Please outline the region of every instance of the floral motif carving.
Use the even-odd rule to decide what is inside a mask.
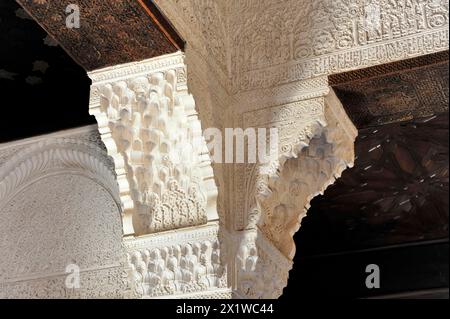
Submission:
[[[195,293],[221,289],[226,290],[227,286],[227,278],[226,269],[222,261],[220,245],[217,235],[218,224],[211,224],[205,227],[207,234],[198,238],[193,238],[191,233],[196,231],[195,229],[178,231],[172,241],[165,235],[160,235],[164,238],[151,237],[126,241],[129,276],[134,294],[139,297],[153,298],[163,296],[185,296]],[[199,233],[204,232],[200,228]]]

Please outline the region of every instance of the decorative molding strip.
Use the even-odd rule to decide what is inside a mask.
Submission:
[[[89,76],[95,85],[105,84],[103,82],[108,82],[126,80],[133,77],[147,76],[149,73],[164,72],[172,69],[179,68],[184,66],[184,56],[179,52],[161,56],[145,60],[122,64],[104,68],[88,72]]]
[[[75,136],[79,136],[83,139],[93,139],[92,135],[98,135],[98,128],[97,123],[93,125],[83,126],[81,127],[54,132],[52,133],[35,136],[28,138],[12,141],[4,143],[0,143],[0,152],[8,148],[15,148],[38,142],[44,140],[54,139],[59,138],[74,138]],[[87,136],[89,138],[83,138]],[[102,145],[97,145],[100,147]]]
[[[240,108],[246,111],[252,111],[252,108],[259,110],[269,107],[280,105],[284,105],[292,103],[321,97],[327,95],[329,91],[328,83],[328,79],[325,75],[321,77],[313,78],[286,84],[274,87],[258,89],[250,91],[246,91],[240,92],[233,96],[233,106],[235,109]]]
[[[121,299],[128,296],[127,280],[126,275],[123,270],[123,265],[116,267],[102,268],[84,271],[80,271],[80,288],[76,289],[65,288],[65,283],[67,274],[29,280],[4,283],[0,283],[0,299],[59,299],[63,298],[68,299]]]

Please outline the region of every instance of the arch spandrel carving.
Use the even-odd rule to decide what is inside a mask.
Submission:
[[[123,298],[127,290],[124,252],[122,244],[122,233],[120,201],[112,163],[97,138],[98,134],[94,128],[76,129],[77,134],[71,132],[37,138],[21,143],[14,142],[0,148],[0,153],[7,155],[0,166],[0,216],[2,232],[0,248],[3,258],[0,263],[0,297],[8,298]],[[80,289],[70,289],[64,284],[67,276],[66,269],[67,265],[76,265],[80,271]],[[79,239],[80,231],[85,234]],[[8,151],[13,149],[13,155]]]

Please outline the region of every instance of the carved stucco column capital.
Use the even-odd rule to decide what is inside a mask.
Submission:
[[[202,136],[201,124],[197,117],[194,100],[187,90],[186,68],[183,52],[173,54],[138,62],[98,70],[88,73],[93,82],[91,90],[90,113],[96,117],[101,135],[110,155],[114,160],[124,213],[124,235],[140,235],[179,228],[204,224],[218,219],[216,208],[217,189],[215,185],[207,148]]]
[[[114,160],[123,211],[124,246],[127,257],[126,269],[131,290],[127,298],[198,298],[231,298],[231,291],[227,283],[227,269],[220,238],[218,217],[216,205],[217,191],[207,147],[203,138],[201,124],[198,118],[194,99],[188,91],[185,58],[183,53],[177,53],[95,71],[88,73],[93,82],[91,90],[90,113],[96,117],[100,134],[109,154]]]

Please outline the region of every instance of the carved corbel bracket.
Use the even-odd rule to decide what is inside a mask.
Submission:
[[[216,207],[217,189],[215,185],[207,147],[202,136],[201,125],[196,113],[194,99],[189,93],[187,87],[186,67],[183,53],[180,52],[143,61],[120,65],[90,72],[89,75],[93,82],[91,90],[90,113],[96,117],[101,135],[109,154],[114,160],[124,213],[123,220],[125,235],[139,235],[204,224],[218,219]]]
[[[279,297],[287,284],[289,271],[292,267],[292,261],[285,257],[261,231],[257,228],[234,233],[234,247],[236,251],[236,259],[234,272],[233,291],[235,298],[264,299],[274,299]]]
[[[236,248],[236,294],[242,297],[253,298],[278,298],[286,284],[289,267],[282,266],[287,262],[291,262],[295,254],[295,245],[293,237],[300,227],[301,220],[305,216],[312,198],[320,194],[339,177],[346,168],[353,166],[354,156],[354,142],[358,132],[347,116],[340,102],[332,90],[328,88],[326,78],[318,81],[321,85],[296,101],[287,101],[283,104],[254,110],[243,116],[243,127],[257,127],[261,126],[278,128],[279,140],[278,153],[266,164],[261,163],[249,166],[241,174],[238,170],[234,173],[243,175],[246,194],[243,216],[236,215],[235,225],[241,237]],[[258,283],[266,276],[270,278],[278,278],[275,292],[270,294],[264,290],[265,286]],[[271,93],[270,101],[279,100],[277,95],[287,93],[283,90]],[[260,241],[264,242],[265,246],[257,245]],[[261,267],[250,266],[251,262]]]

